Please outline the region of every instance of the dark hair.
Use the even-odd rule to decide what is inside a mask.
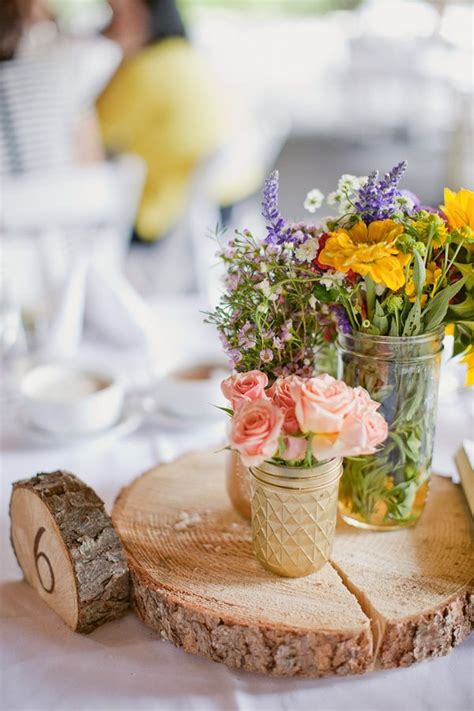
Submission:
[[[151,20],[151,31],[150,44],[170,37],[186,37],[186,31],[178,9],[175,0],[146,0],[146,4],[150,10]]]
[[[24,22],[29,13],[30,0],[1,0],[0,5],[0,61],[9,60],[14,57],[23,29]]]

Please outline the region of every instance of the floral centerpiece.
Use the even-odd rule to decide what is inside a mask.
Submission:
[[[319,275],[310,269],[317,252],[320,228],[304,222],[287,223],[278,209],[278,172],[273,172],[265,183],[263,194],[262,212],[267,224],[266,235],[256,236],[247,230],[238,232],[227,242],[218,234],[218,240],[224,242],[217,255],[225,270],[224,289],[217,308],[206,316],[208,321],[216,326],[225,351],[234,370],[243,373],[258,369],[273,383],[278,377],[294,374],[307,378],[319,372],[335,373],[336,361],[334,343],[337,328],[344,330],[350,327],[343,308],[338,304],[328,304],[318,301],[314,293]],[[235,452],[229,457],[227,469],[227,487],[233,506],[245,517],[250,519],[250,474]],[[322,197],[316,190],[306,201],[306,208],[312,213],[318,206]]]
[[[336,517],[338,483],[341,471],[341,457],[374,454],[387,435],[387,423],[378,411],[379,406],[362,387],[353,388],[327,374],[309,378],[292,375],[279,378],[270,386],[266,374],[258,370],[232,375],[222,383],[222,390],[230,405],[231,424],[229,434],[229,447],[239,453],[245,465],[249,466],[252,476],[252,524],[254,548],[257,556],[264,566],[281,575],[296,576],[305,575],[316,570],[326,562],[331,550]]]
[[[471,363],[474,326],[474,193],[464,189],[455,194],[446,188],[444,203],[439,210],[422,206],[413,194],[400,190],[399,183],[407,165],[401,162],[381,179],[376,171],[367,177],[342,176],[336,191],[328,196],[327,202],[338,207],[338,216],[326,218],[311,269],[320,276],[316,293],[318,300],[343,307],[351,328],[338,334],[340,375],[349,385],[363,385],[381,405],[381,411],[389,423],[389,436],[381,451],[360,459],[347,458],[340,490],[342,514],[349,522],[366,527],[386,528],[413,524],[421,513],[428,488],[433,445],[440,355],[444,330],[449,324],[455,336],[455,354],[463,353]]]
[[[399,188],[407,164],[401,163],[381,178],[376,171],[368,176],[343,175],[326,201],[338,214],[325,218],[320,225],[292,224],[285,221],[278,208],[278,173],[273,173],[265,183],[263,213],[267,221],[267,235],[260,241],[244,230],[220,252],[227,269],[227,289],[216,311],[208,317],[216,326],[236,372],[258,369],[273,380],[293,373],[305,377],[330,367],[319,367],[312,356],[324,342],[338,341],[338,375],[352,386],[362,385],[378,403],[389,426],[389,435],[381,450],[356,459],[347,456],[340,491],[340,508],[346,521],[366,528],[395,528],[415,523],[423,509],[429,483],[434,438],[439,372],[444,332],[449,328],[454,335],[454,355],[463,355],[468,367],[468,382],[474,382],[474,192],[463,189],[455,193],[446,188],[444,203],[439,209],[421,205],[415,195]],[[312,212],[320,207],[324,197],[318,189],[309,192],[304,206]]]

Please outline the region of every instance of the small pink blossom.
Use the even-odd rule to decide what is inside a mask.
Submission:
[[[268,363],[270,362],[275,358],[271,349],[267,348],[260,351],[260,358],[263,363]]]
[[[285,436],[283,440],[284,446],[282,457],[285,461],[301,461],[305,458],[307,447],[307,439],[304,437]]]

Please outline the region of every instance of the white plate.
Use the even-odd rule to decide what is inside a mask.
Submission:
[[[41,429],[37,427],[25,419],[24,420],[28,436],[35,441],[54,446],[88,446],[90,443],[95,445],[100,444],[118,439],[130,434],[138,429],[143,421],[143,414],[126,406],[121,416],[116,424],[105,430],[89,433],[68,434],[56,433]]]

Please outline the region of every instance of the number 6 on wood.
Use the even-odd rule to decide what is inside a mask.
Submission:
[[[10,504],[11,538],[15,553],[26,579],[48,605],[75,631],[89,632],[104,622],[123,615],[129,605],[129,576],[120,542],[101,501],[94,491],[69,472],[58,471],[15,483]]]
[[[40,583],[46,593],[51,593],[54,591],[55,583],[55,579],[54,574],[50,560],[44,552],[38,552],[39,544],[42,536],[45,532],[45,527],[40,527],[36,534],[34,542],[34,551],[33,549],[36,570]],[[39,562],[42,558],[48,567],[49,571],[50,581],[48,585],[45,586],[39,566]]]

